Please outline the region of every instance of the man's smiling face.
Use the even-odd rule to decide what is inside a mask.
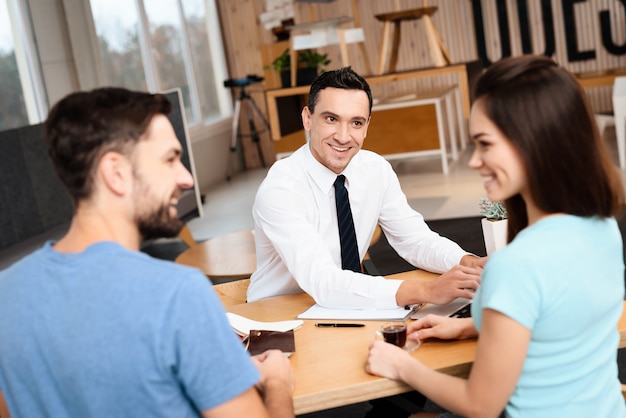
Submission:
[[[320,91],[313,114],[306,106],[302,112],[302,118],[304,129],[310,133],[309,145],[313,156],[322,164],[337,174],[342,172],[354,156],[361,148],[365,139],[370,118],[368,94],[361,90],[351,90],[329,87]]]

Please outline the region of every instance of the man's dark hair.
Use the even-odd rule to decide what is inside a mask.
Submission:
[[[122,88],[100,88],[91,91],[73,93],[60,100],[50,111],[45,122],[45,132],[48,150],[58,175],[77,205],[79,200],[89,197],[93,191],[94,169],[97,162],[106,152],[115,151],[128,155],[145,132],[155,114],[167,115],[171,109],[171,104],[164,95],[130,91]]]
[[[366,80],[351,69],[351,67],[344,67],[336,70],[327,71],[319,75],[313,82],[310,89],[308,104],[309,111],[314,114],[314,108],[318,100],[319,92],[324,89],[330,87],[351,90],[362,90],[367,94],[369,102],[369,110],[371,115],[373,102],[371,90],[369,85]]]

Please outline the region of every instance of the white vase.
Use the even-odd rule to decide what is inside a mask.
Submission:
[[[507,227],[508,222],[506,219],[502,220],[495,220],[484,218],[481,221],[485,245],[488,257],[495,251],[507,245]]]

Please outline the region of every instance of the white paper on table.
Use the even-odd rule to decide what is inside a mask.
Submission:
[[[414,312],[410,309],[406,309],[402,307],[393,309],[336,309],[326,308],[316,304],[310,308],[298,315],[297,318],[302,319],[323,319],[346,320],[404,320]]]
[[[229,312],[227,312],[226,315],[231,326],[238,335],[245,336],[249,335],[250,330],[260,330],[279,331],[283,332],[291,330],[295,330],[301,327],[304,321],[300,320],[289,320],[273,322],[266,322],[253,320],[240,315]]]

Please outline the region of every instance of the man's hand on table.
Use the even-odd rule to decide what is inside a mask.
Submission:
[[[459,264],[443,274],[436,279],[429,281],[421,281],[405,280],[400,286],[396,295],[396,302],[398,306],[402,306],[426,302],[441,305],[449,303],[455,299],[461,297],[472,299],[480,284],[482,271],[482,267],[470,266],[466,266]]]
[[[487,260],[487,257],[479,257],[474,255],[468,254],[464,256],[461,259],[459,264],[462,265],[470,267],[484,268],[484,266]]]
[[[480,284],[482,269],[481,267],[472,267],[459,264],[432,281],[426,283],[426,290],[427,302],[441,305],[449,303],[459,297],[472,299]]]
[[[269,350],[261,354],[251,358],[260,372],[261,378],[257,385],[257,387],[263,394],[269,386],[282,386],[291,394],[294,389],[294,377],[292,369],[288,359],[280,350]]]
[[[293,402],[292,398],[294,389],[294,376],[289,361],[280,350],[269,350],[261,354],[252,357],[252,360],[259,370],[261,375],[261,379],[256,386],[260,393],[268,413],[271,418],[294,418]]]

